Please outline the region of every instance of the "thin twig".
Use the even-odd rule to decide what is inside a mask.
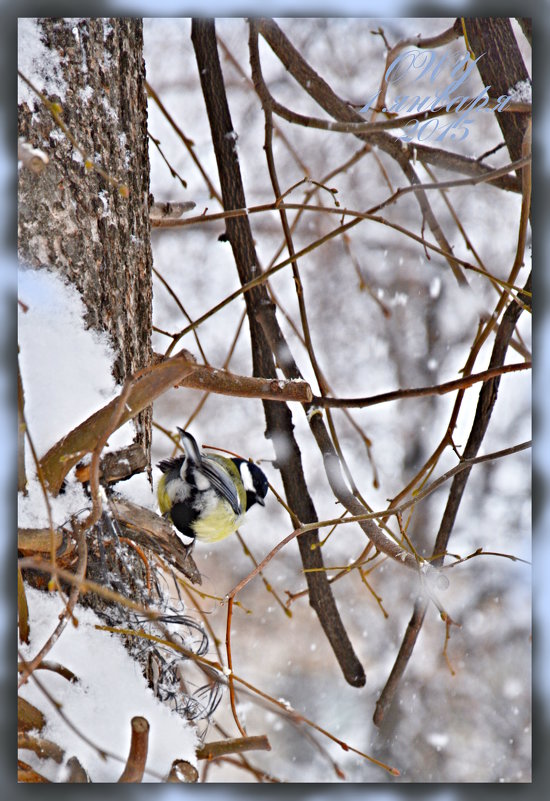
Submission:
[[[215,759],[230,754],[239,753],[252,750],[264,750],[269,751],[271,748],[268,738],[263,734],[258,736],[245,736],[241,738],[231,738],[213,742],[209,742],[197,749],[196,753],[197,759]]]
[[[325,408],[329,407],[340,408],[363,408],[391,401],[435,395],[442,395],[454,391],[467,388],[476,383],[485,381],[499,375],[524,370],[532,368],[531,362],[528,361],[509,365],[504,365],[437,385],[417,388],[398,390],[363,398],[338,398],[313,396],[312,404]]]
[[[199,170],[210,192],[211,197],[215,198],[223,206],[220,194],[213,184],[195,153],[194,148],[194,142],[184,134],[164,105],[156,92],[146,79],[145,86],[148,94],[155,102],[162,113],[180,138],[187,149],[192,159]]]
[[[226,641],[227,671],[231,710],[237,727],[243,738],[247,738],[246,732],[239,719],[236,707],[235,693],[232,662],[231,645],[231,626],[233,607],[233,597],[228,597],[226,629]]]

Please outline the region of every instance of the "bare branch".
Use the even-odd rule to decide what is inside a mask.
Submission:
[[[198,759],[205,759],[209,760],[235,753],[240,753],[252,750],[271,750],[271,746],[268,739],[265,735],[225,739],[220,741],[210,742],[206,743],[197,750],[196,754]]]
[[[134,716],[131,721],[131,742],[129,754],[125,768],[118,781],[120,783],[138,783],[142,781],[146,763],[148,750],[149,724],[145,718],[140,716]]]
[[[172,764],[169,774],[165,781],[168,783],[195,783],[198,781],[199,775],[197,770],[194,765],[185,760],[175,760]]]
[[[434,386],[398,390],[364,398],[346,399],[314,396],[312,404],[325,408],[362,408],[396,400],[435,395],[442,395],[454,391],[467,388],[478,382],[484,381],[503,374],[529,369],[533,366],[528,361],[509,365],[505,365]]]

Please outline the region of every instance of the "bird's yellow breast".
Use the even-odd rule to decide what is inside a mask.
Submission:
[[[192,528],[198,540],[205,542],[218,542],[232,533],[240,526],[244,519],[244,512],[237,517],[228,502],[224,500],[218,500],[214,508],[209,511],[204,520],[200,518],[194,521]]]

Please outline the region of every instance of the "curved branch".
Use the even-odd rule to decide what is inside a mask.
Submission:
[[[55,495],[59,492],[65,477],[70,470],[86,454],[94,451],[107,429],[120,400],[119,395],[55,444],[40,460],[40,465],[51,492]],[[196,369],[196,364],[189,359],[189,354],[185,351],[162,363],[137,372],[129,381],[130,385],[127,396],[125,404],[118,418],[117,427],[121,426],[136,415],[163,393],[182,380]]]
[[[310,67],[274,21],[269,19],[258,19],[258,24],[260,33],[289,72],[312,98],[333,117],[339,121],[356,122],[364,122],[361,115],[335,94],[329,85]],[[429,163],[447,170],[462,172],[469,175],[479,175],[485,172],[487,168],[482,166],[476,159],[466,157],[437,148],[431,148],[421,143],[414,143],[414,154],[416,161]],[[413,160],[413,148],[409,145],[397,141],[389,134],[382,132],[368,135],[356,134],[358,138],[378,147],[400,163],[403,158]],[[520,181],[502,178],[494,184],[501,188],[521,192]]]
[[[105,437],[134,417],[163,393],[175,386],[182,386],[241,397],[268,398],[273,401],[284,401],[307,402],[313,396],[307,382],[283,382],[273,376],[268,379],[241,376],[206,366],[197,365],[186,350],[178,354],[136,373],[117,397],[74,429],[48,451],[40,463],[50,490],[53,494],[57,494],[68,471],[89,452],[96,453]]]
[[[500,366],[475,374],[434,386],[397,390],[373,396],[362,398],[338,398],[313,396],[312,404],[325,408],[363,408],[391,401],[435,395],[441,395],[461,389],[467,388],[477,382],[484,381],[506,373],[524,370],[531,368],[531,362],[525,362]]]

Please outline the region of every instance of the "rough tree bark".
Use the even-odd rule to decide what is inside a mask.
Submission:
[[[117,356],[113,371],[117,383],[151,362],[152,290],[152,261],[148,211],[149,171],[145,74],[141,19],[44,19],[37,21],[44,45],[54,52],[60,66],[59,83],[65,85],[64,97],[48,95],[48,101],[58,104],[64,123],[80,147],[75,147],[39,96],[19,105],[19,135],[49,156],[49,164],[38,174],[22,168],[19,185],[19,259],[35,267],[48,267],[61,273],[81,291],[87,311],[87,326],[110,333]],[[152,413],[148,408],[135,420],[137,429],[136,441],[144,447],[149,462]],[[83,153],[104,170],[103,175],[87,162]]]

